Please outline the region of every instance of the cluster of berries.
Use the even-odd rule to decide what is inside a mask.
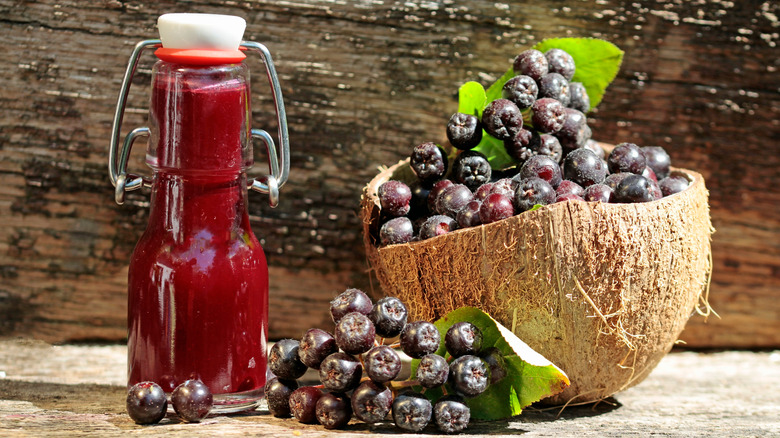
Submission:
[[[425,321],[407,322],[408,313],[404,304],[396,297],[385,297],[373,303],[365,293],[357,289],[348,289],[332,301],[330,311],[336,326],[334,334],[315,328],[308,330],[300,340],[284,339],[274,344],[269,353],[269,369],[276,376],[267,382],[265,389],[270,413],[278,417],[294,417],[302,423],[321,424],[327,429],[339,429],[345,427],[354,415],[358,420],[371,424],[385,421],[389,416],[398,428],[418,433],[434,420],[439,430],[450,433],[466,429],[470,419],[470,410],[463,397],[477,396],[506,375],[503,354],[496,348],[482,349],[482,332],[470,322],[457,323],[445,334],[445,344],[451,360],[434,353],[440,348],[441,334],[432,323]],[[397,347],[410,357],[420,359],[415,380],[396,381],[403,365]],[[299,387],[298,381],[309,367],[318,371],[321,385]],[[422,394],[427,388],[448,387],[452,393],[441,398],[434,404]],[[397,343],[385,345],[385,340],[399,337]],[[421,392],[412,391],[417,386],[424,388]]]
[[[551,49],[545,53],[531,49],[518,54],[513,65],[515,76],[504,84],[502,97],[487,104],[481,117],[460,113],[453,114],[447,126],[447,137],[458,153],[452,158],[437,144],[428,142],[415,146],[410,156],[410,166],[417,178],[412,184],[391,179],[378,187],[377,194],[381,207],[379,235],[375,236],[379,245],[390,245],[431,238],[451,231],[499,221],[541,205],[571,200],[619,203],[648,202],[682,191],[689,186],[689,179],[681,174],[670,174],[671,158],[663,148],[654,146],[640,147],[632,143],[620,143],[608,154],[594,141],[585,114],[590,104],[584,85],[571,81],[575,70],[574,59],[562,49]],[[517,162],[514,167],[494,172],[485,154],[473,149],[483,140],[483,134],[503,141],[506,152]],[[532,126],[524,126],[525,118]]]
[[[130,417],[138,424],[156,424],[166,416],[168,405],[168,399],[161,386],[154,382],[147,381],[137,383],[130,388],[126,400],[126,409]],[[177,386],[171,394],[170,400],[175,412],[184,422],[198,422],[209,414],[213,406],[213,397],[208,387],[199,380],[192,379],[184,382]]]
[[[559,162],[568,151],[585,147],[592,133],[584,114],[590,109],[590,101],[583,83],[571,81],[575,72],[575,60],[562,49],[550,49],[545,53],[531,49],[518,54],[513,64],[514,76],[503,85],[502,97],[489,102],[483,111],[481,119],[471,114],[457,113],[452,116],[447,126],[447,137],[454,147],[461,150],[471,150],[482,141],[483,132],[503,142],[507,153],[521,165],[533,155],[547,155]]]

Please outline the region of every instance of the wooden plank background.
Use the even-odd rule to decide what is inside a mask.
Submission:
[[[711,195],[714,269],[709,301],[722,318],[693,317],[682,338],[693,347],[777,347],[780,343],[780,177],[780,90],[778,48],[780,6],[772,1],[550,1],[357,1],[311,0],[289,1],[34,1],[0,0],[0,180],[0,336],[29,336],[53,342],[101,340],[116,341],[125,338],[127,260],[147,220],[148,194],[133,192],[124,206],[115,205],[106,169],[108,141],[117,91],[133,44],[156,35],[155,18],[163,12],[205,12],[241,15],[248,20],[246,39],[263,42],[270,48],[281,76],[291,132],[292,172],[277,209],[270,209],[261,195],[250,195],[253,227],[263,242],[271,267],[271,338],[298,337],[308,326],[328,327],[327,301],[347,287],[373,288],[361,244],[358,210],[361,187],[375,175],[378,166],[402,160],[417,142],[444,140],[443,127],[456,106],[456,87],[471,79],[487,84],[504,72],[519,51],[546,37],[589,36],[610,40],[626,51],[624,64],[597,111],[590,117],[595,139],[611,143],[626,141],[667,147],[675,165],[702,172]],[[149,76],[153,56],[146,55],[134,81],[123,131],[146,124]],[[254,125],[275,133],[274,114],[259,60],[249,60],[255,74]],[[131,169],[146,173],[141,145],[134,151]]]

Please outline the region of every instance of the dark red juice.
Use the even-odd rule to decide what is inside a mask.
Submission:
[[[202,380],[214,394],[236,393],[263,388],[266,375],[266,341],[268,310],[268,275],[265,255],[250,226],[247,209],[246,168],[251,162],[251,147],[248,141],[249,98],[247,77],[242,66],[229,66],[225,72],[213,67],[203,69],[160,63],[155,68],[150,114],[153,133],[146,161],[155,169],[148,225],[133,254],[129,269],[129,304],[128,363],[129,385],[148,380],[156,382],[169,392],[185,380],[195,378]]]

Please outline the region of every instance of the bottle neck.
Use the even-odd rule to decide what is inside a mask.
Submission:
[[[156,63],[153,72],[150,118],[151,137],[147,154],[147,162],[152,168],[189,173],[238,172],[252,166],[252,146],[250,132],[250,111],[249,72],[244,64],[230,64],[210,66],[196,66],[177,64],[161,61]]]

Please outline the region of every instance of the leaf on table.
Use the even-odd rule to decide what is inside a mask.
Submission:
[[[571,384],[565,373],[518,338],[514,334],[483,311],[472,307],[462,307],[451,312],[434,323],[443,337],[437,354],[447,357],[444,341],[444,337],[448,329],[457,322],[468,321],[480,328],[483,334],[483,348],[497,347],[505,357],[508,375],[500,381],[490,386],[483,394],[467,400],[473,418],[484,420],[496,420],[510,417],[520,414],[523,408],[546,397],[556,394]],[[433,403],[444,394],[440,388],[426,390],[425,394]],[[412,360],[412,379],[416,378],[416,370],[420,360]]]

